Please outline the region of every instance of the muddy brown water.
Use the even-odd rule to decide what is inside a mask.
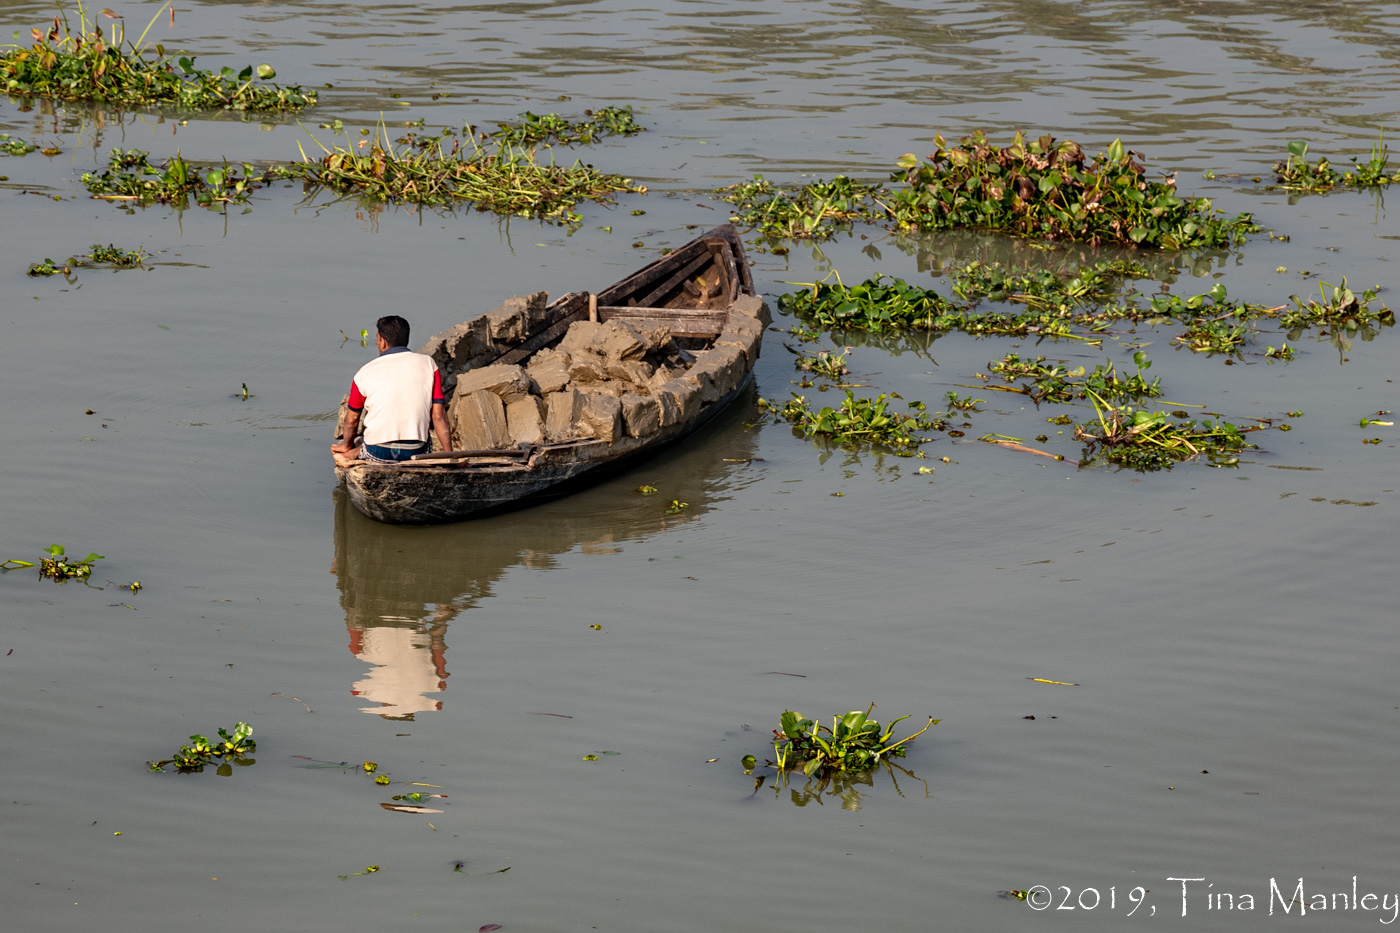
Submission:
[[[752,3],[193,4],[151,32],[210,66],[274,63],[283,82],[332,86],[300,120],[144,113],[0,100],[0,129],[63,151],[0,159],[4,295],[0,556],[32,559],[51,542],[103,554],[90,585],[55,586],[24,569],[0,576],[5,868],[0,897],[15,928],[65,930],[230,923],[252,930],[453,929],[894,929],[1265,928],[1300,912],[1331,929],[1371,929],[1398,911],[1394,821],[1396,429],[1356,424],[1396,405],[1396,334],[1299,340],[1293,363],[1267,363],[1263,332],[1234,366],[1172,348],[1170,328],[1118,335],[1102,348],[958,337],[864,342],[850,353],[860,381],[937,407],[949,390],[987,399],[960,443],[939,437],[922,461],[820,448],[756,417],[755,393],[690,442],[586,492],[528,511],[432,530],[375,526],[338,499],[327,453],[336,402],[369,353],[356,336],[386,310],[406,314],[418,340],[520,292],[601,287],[728,215],[710,189],[760,173],[782,181],[847,172],[878,179],[902,152],[930,152],[932,134],[1051,132],[1097,149],[1119,136],[1181,185],[1280,234],[1219,255],[1152,258],[1160,279],[1185,296],[1224,281],[1232,297],[1277,304],[1345,276],[1395,302],[1397,225],[1382,194],[1292,197],[1255,183],[1298,137],[1340,165],[1395,128],[1400,25],[1392,3]],[[124,209],[88,199],[78,179],[117,146],[198,159],[291,159],[324,122],[489,126],[527,110],[571,114],[630,103],[648,132],[577,153],[651,187],[566,229],[465,211],[378,209],[276,187],[227,212]],[[986,431],[1032,439],[1076,459],[1080,448],[1019,397],[958,387],[1012,348],[1090,366],[1144,345],[1172,400],[1243,421],[1303,411],[1230,470],[1187,465],[1159,475],[1081,468],[975,443]],[[942,718],[890,775],[831,794],[742,775],[785,708],[824,718],[875,702],[877,717]],[[970,235],[906,241],[872,228],[782,256],[755,252],[754,276],[769,298],[835,270],[849,283],[880,272],[936,285],[938,262],[986,258],[1050,265],[1067,255]],[[253,724],[257,763],[228,777],[148,775],[143,762],[241,719]],[[95,241],[151,251],[150,271],[81,270],[72,280],[25,278],[28,263],[84,252]],[[755,392],[779,400],[798,387],[783,333],[769,332]],[[440,786],[435,815],[381,810],[414,782]],[[4,35],[44,23],[48,5],[2,2]],[[1037,885],[1055,898],[1043,912],[996,894]],[[155,4],[118,8],[138,34]],[[369,759],[396,783],[380,788],[357,768]]]

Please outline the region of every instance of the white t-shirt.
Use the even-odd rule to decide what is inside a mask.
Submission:
[[[388,350],[362,367],[354,376],[348,405],[351,410],[363,411],[361,427],[366,444],[383,445],[398,441],[428,441],[431,436],[431,405],[443,401],[439,372],[432,357],[412,352],[406,347],[395,347]]]

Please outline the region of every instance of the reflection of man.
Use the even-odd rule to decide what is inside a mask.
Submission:
[[[413,720],[415,713],[442,709],[442,699],[429,699],[428,694],[444,692],[446,687],[445,636],[447,625],[443,622],[386,619],[376,624],[369,624],[362,627],[350,626],[350,649],[357,658],[374,665],[364,678],[353,685],[352,694],[376,704],[360,708],[365,712],[377,714],[386,719]]]
[[[432,357],[408,351],[409,325],[401,316],[389,315],[377,320],[378,357],[365,365],[356,373],[352,384],[342,439],[330,447],[337,464],[344,466],[360,458],[371,462],[396,463],[428,451],[430,446],[430,424],[444,450],[451,449],[440,375]],[[363,420],[363,446],[357,449],[354,440]]]

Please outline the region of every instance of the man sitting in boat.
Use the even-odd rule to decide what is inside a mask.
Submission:
[[[346,466],[358,459],[378,463],[398,463],[430,449],[430,424],[444,450],[451,450],[451,444],[440,374],[433,358],[408,350],[410,328],[406,320],[396,314],[378,318],[376,340],[379,356],[359,369],[352,382],[342,439],[330,447],[337,465]],[[363,445],[357,448],[354,441],[363,421]]]

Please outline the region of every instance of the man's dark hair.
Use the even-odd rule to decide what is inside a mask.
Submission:
[[[406,347],[409,341],[410,329],[408,322],[403,318],[397,315],[388,315],[379,318],[377,322],[377,329],[378,335],[384,338],[391,348],[396,347]]]

